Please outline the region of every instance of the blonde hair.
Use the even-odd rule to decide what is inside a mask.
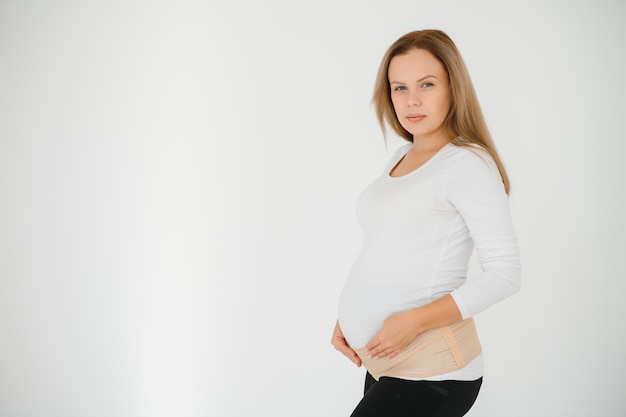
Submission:
[[[428,51],[442,64],[448,75],[449,81],[451,105],[444,123],[445,128],[456,136],[451,142],[459,146],[478,146],[485,150],[494,160],[498,168],[507,195],[510,189],[510,182],[504,166],[499,156],[488,129],[466,66],[456,46],[449,36],[440,30],[422,30],[408,33],[400,38],[391,45],[385,54],[381,62],[376,79],[372,100],[379,124],[385,137],[388,126],[401,137],[410,142],[414,141],[412,135],[404,129],[397,118],[391,99],[391,90],[388,78],[388,73],[390,62],[395,56],[405,54],[414,49],[423,49]]]

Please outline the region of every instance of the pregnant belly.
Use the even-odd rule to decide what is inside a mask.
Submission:
[[[406,286],[368,283],[364,285],[349,280],[341,293],[338,309],[338,318],[341,329],[351,347],[355,348],[362,348],[380,330],[385,319],[394,313],[400,311],[405,311],[426,304],[429,300],[428,290]]]

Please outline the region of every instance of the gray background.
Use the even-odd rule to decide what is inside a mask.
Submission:
[[[476,317],[486,357],[486,376],[481,395],[469,416],[620,416],[625,410],[621,392],[626,385],[623,332],[625,319],[623,257],[625,243],[624,138],[623,130],[626,59],[625,3],[617,1],[310,1],[0,1],[0,415],[5,416],[348,416],[361,395],[363,373],[330,347],[337,298],[362,239],[353,213],[356,196],[380,171],[399,141],[391,139],[385,148],[369,102],[378,62],[389,44],[409,30],[440,27],[451,35],[464,55],[493,135],[513,180],[512,207],[523,255],[523,291]]]

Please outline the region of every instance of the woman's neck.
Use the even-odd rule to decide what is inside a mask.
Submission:
[[[439,150],[449,143],[453,138],[447,135],[440,135],[436,137],[420,137],[416,138],[414,135],[413,142],[413,146],[411,150],[418,153],[425,152],[435,152]]]

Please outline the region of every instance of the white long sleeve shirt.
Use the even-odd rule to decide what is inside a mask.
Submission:
[[[393,156],[382,175],[363,191],[357,202],[357,217],[364,232],[364,241],[360,252],[351,270],[339,300],[338,316],[340,327],[349,344],[354,348],[361,348],[380,331],[384,320],[395,312],[409,310],[429,303],[447,294],[451,294],[464,318],[470,317],[519,290],[520,284],[520,263],[517,241],[512,222],[506,193],[496,165],[488,154],[479,148],[459,146],[449,143],[424,164],[409,174],[399,177],[392,177],[389,172],[409,150],[412,144],[401,147]],[[461,370],[427,379],[448,379],[471,380],[482,376],[482,355]],[[468,263],[475,247],[482,272],[472,277],[467,277]]]

